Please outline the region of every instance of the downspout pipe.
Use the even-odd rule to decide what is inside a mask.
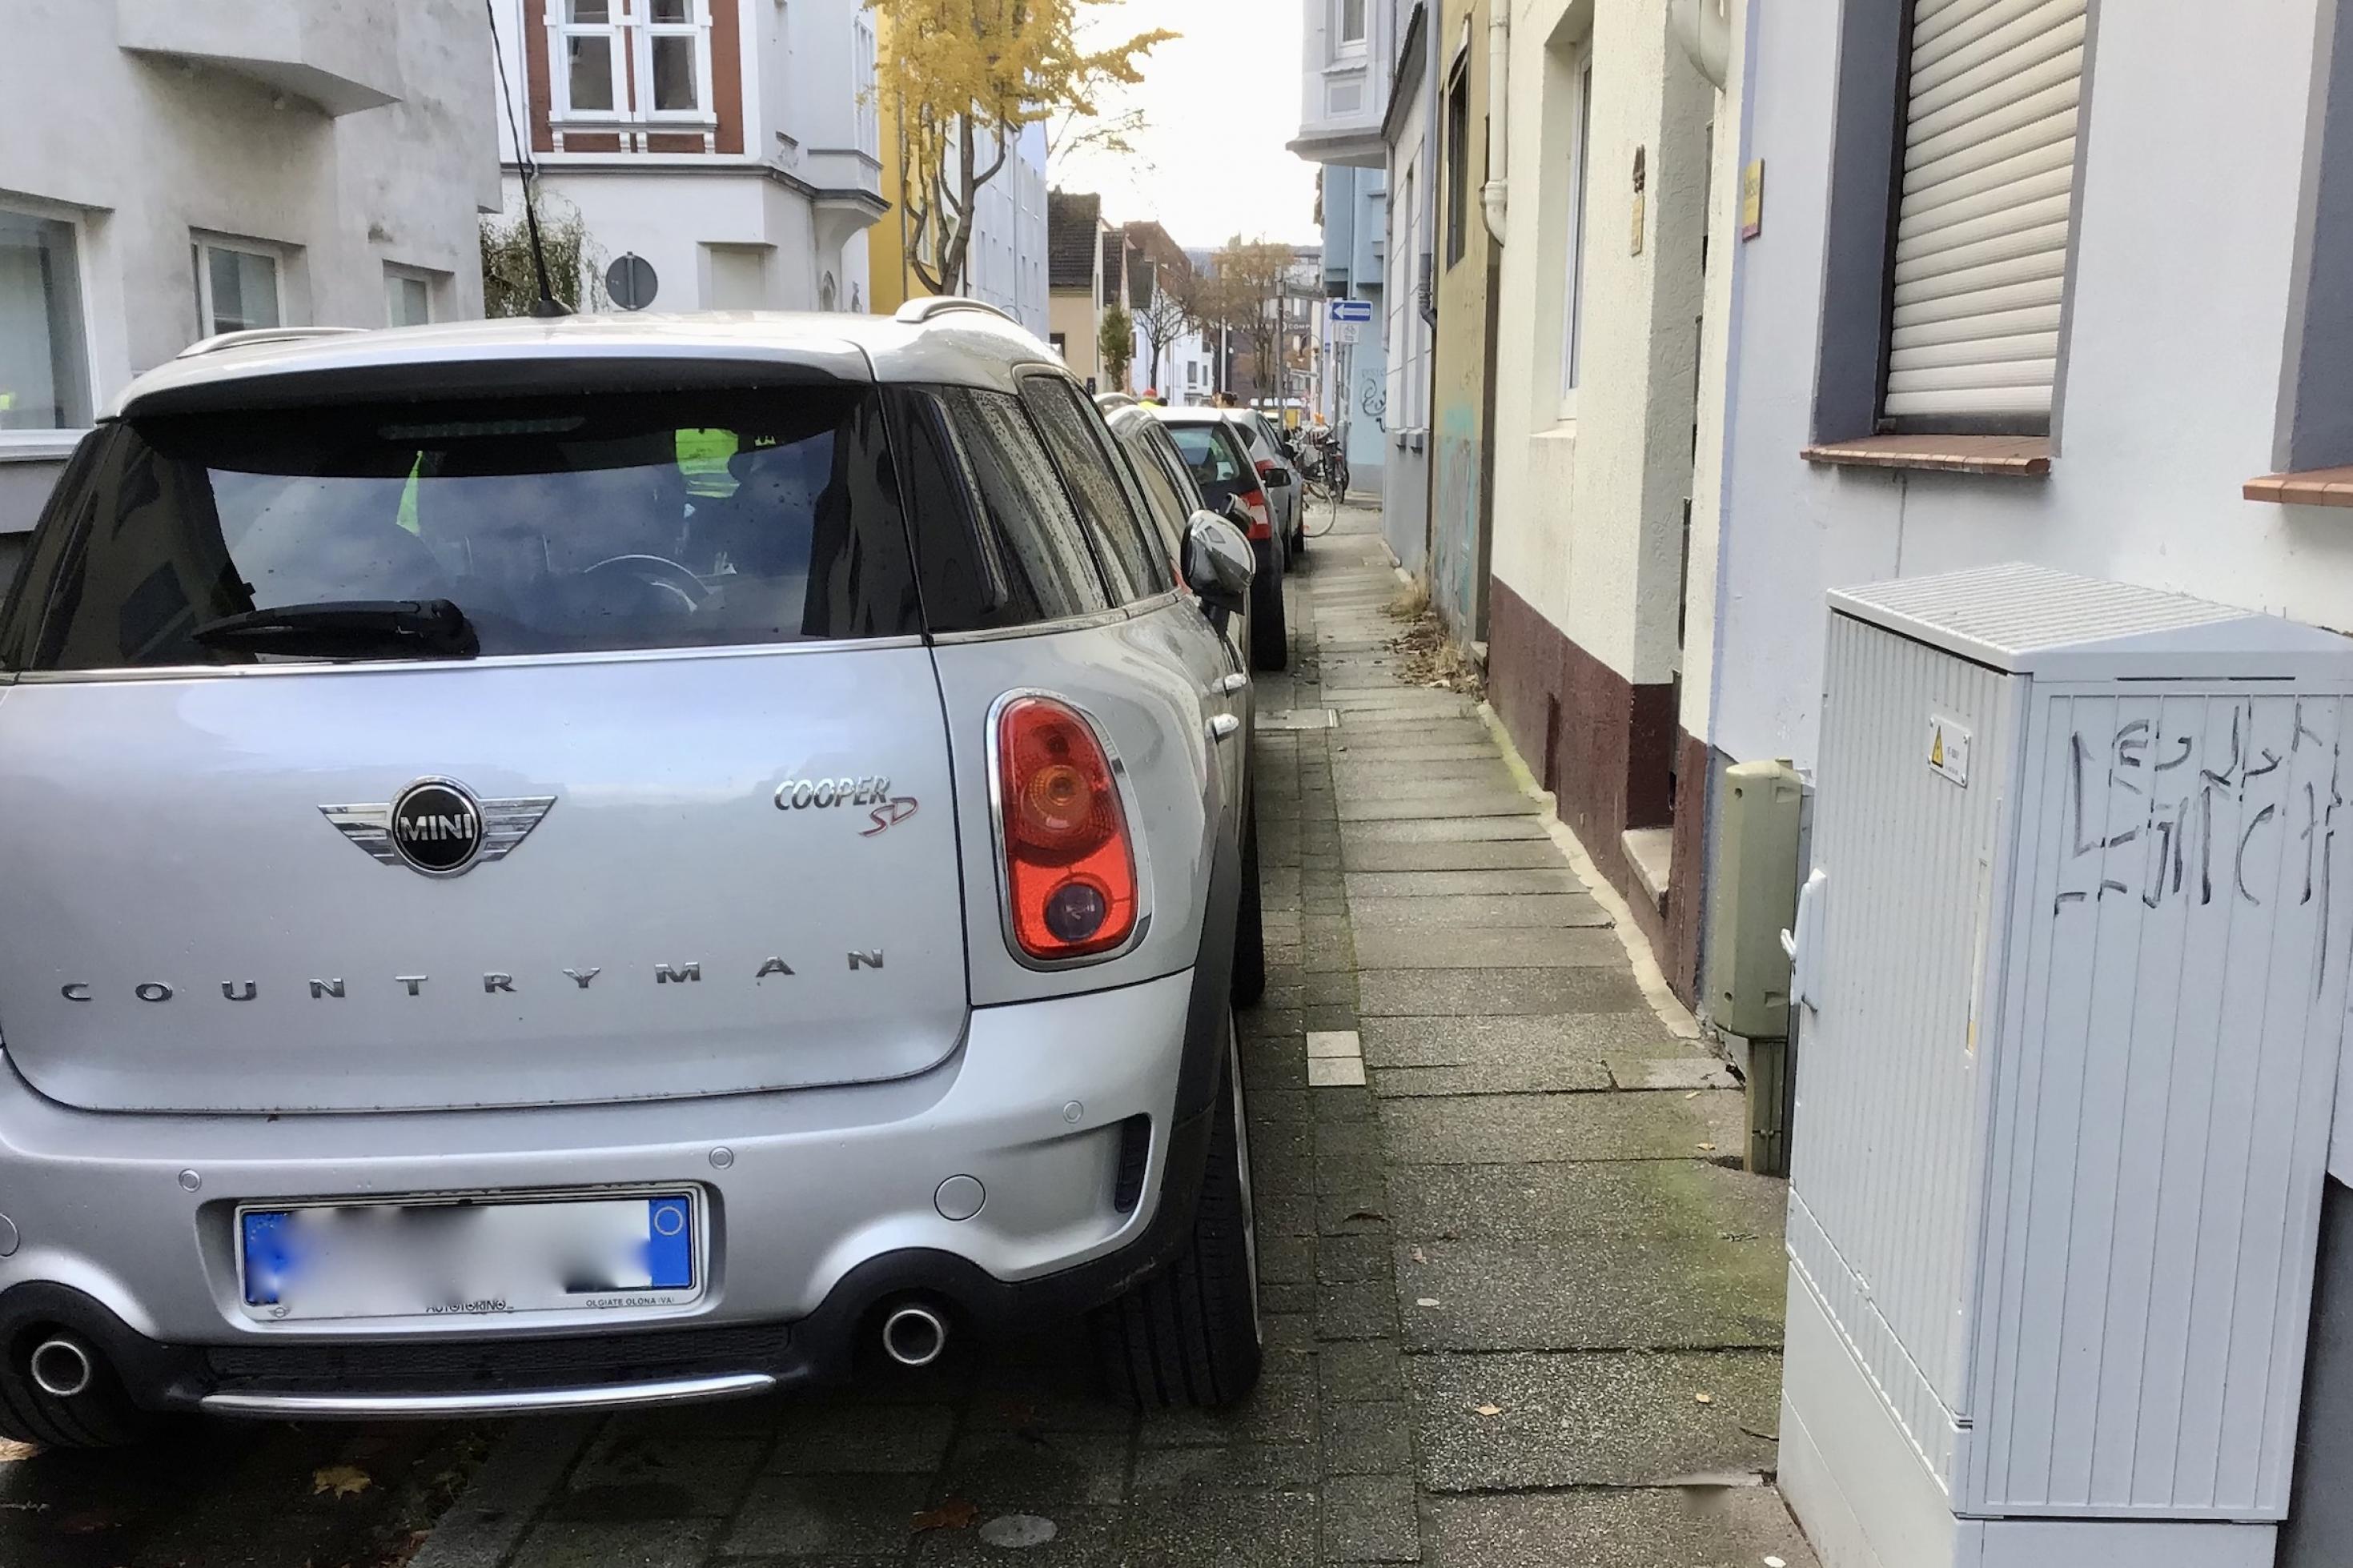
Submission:
[[[1719,91],[1726,89],[1730,49],[1730,23],[1720,0],[1671,0],[1670,19],[1674,37],[1694,66]]]
[[[1486,226],[1496,246],[1504,243],[1508,204],[1508,164],[1510,0],[1489,0],[1488,46],[1489,64],[1488,146],[1488,180],[1480,192]]]

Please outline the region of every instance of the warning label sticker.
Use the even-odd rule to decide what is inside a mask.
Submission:
[[[1968,784],[1971,731],[1949,717],[1932,712],[1929,718],[1927,761],[1932,771],[1957,785],[1964,787]]]

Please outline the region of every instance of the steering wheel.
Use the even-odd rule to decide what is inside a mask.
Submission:
[[[690,569],[667,558],[647,553],[629,553],[611,557],[592,564],[582,573],[583,577],[611,569],[624,570],[647,585],[677,596],[685,611],[692,614],[709,595],[710,591]]]

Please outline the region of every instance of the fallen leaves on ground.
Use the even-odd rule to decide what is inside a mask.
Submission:
[[[343,1465],[322,1468],[313,1472],[312,1495],[331,1494],[338,1499],[358,1495],[366,1491],[375,1484],[368,1474],[355,1467]]]
[[[1493,1417],[1503,1414],[1501,1407],[1489,1402],[1469,1406],[1472,1413],[1482,1417]]]
[[[1422,1248],[1417,1246],[1410,1249],[1410,1260],[1416,1264],[1423,1264],[1428,1261]]]
[[[1441,624],[1426,610],[1386,647],[1398,658],[1392,672],[1400,680],[1409,685],[1438,688],[1477,698],[1485,696],[1485,678],[1475,662],[1448,637]]]
[[[0,1438],[0,1463],[16,1462],[36,1457],[40,1451],[34,1444]]]
[[[940,1530],[964,1530],[971,1528],[977,1515],[977,1508],[972,1501],[961,1498],[950,1498],[936,1507],[918,1513],[913,1518],[911,1528],[916,1533]]]

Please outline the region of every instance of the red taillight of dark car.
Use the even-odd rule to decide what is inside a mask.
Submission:
[[[1111,761],[1088,721],[1072,708],[1050,698],[1026,695],[1006,703],[999,712],[997,735],[999,805],[1013,937],[1024,954],[1047,961],[1100,953],[1121,946],[1134,931],[1137,917],[1137,879],[1134,849]]]
[[[1263,489],[1251,489],[1236,492],[1252,519],[1246,531],[1251,541],[1271,541],[1273,534],[1271,508]]]

